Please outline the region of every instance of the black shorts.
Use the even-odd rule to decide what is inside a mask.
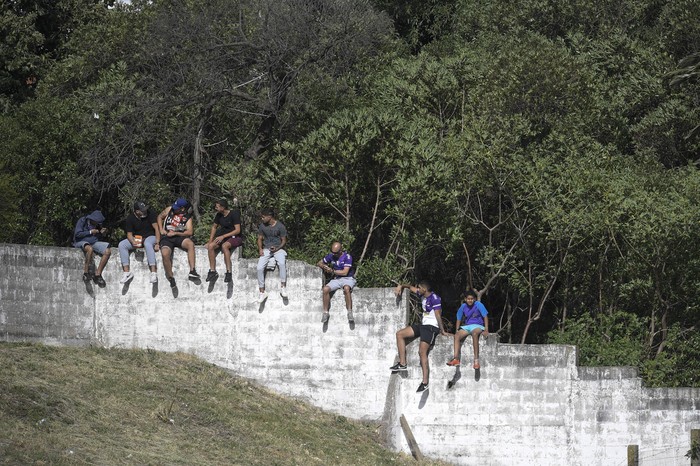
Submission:
[[[175,236],[171,237],[163,236],[159,244],[161,248],[166,247],[170,248],[172,251],[176,247],[183,249],[182,244],[184,240],[189,239],[189,237],[181,236]]]
[[[414,324],[410,327],[413,328],[414,336],[420,336],[420,341],[425,342],[432,346],[434,345],[436,338],[440,332],[439,328],[431,325],[424,325]]]

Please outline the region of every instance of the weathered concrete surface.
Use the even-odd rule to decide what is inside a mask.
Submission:
[[[0,245],[0,338],[5,341],[38,341],[53,344],[84,344],[190,352],[245,377],[252,378],[276,391],[308,401],[327,410],[358,419],[386,421],[384,433],[390,446],[409,452],[398,419],[404,413],[424,455],[462,464],[509,465],[594,465],[625,464],[627,444],[640,445],[641,464],[654,464],[650,452],[666,449],[664,464],[686,464],[690,429],[700,428],[700,391],[696,389],[645,389],[633,368],[581,368],[576,365],[576,349],[572,346],[499,344],[494,336],[482,344],[481,369],[477,375],[470,365],[471,341],[465,341],[463,364],[459,371],[444,364],[451,356],[452,338],[440,337],[430,356],[431,372],[430,390],[423,395],[415,393],[421,377],[416,344],[409,345],[409,373],[391,376],[388,369],[396,357],[394,332],[405,322],[406,297],[397,301],[390,289],[359,289],[354,293],[356,326],[351,327],[346,320],[342,295],[334,296],[329,325],[321,325],[321,277],[316,268],[293,260],[289,265],[289,300],[280,298],[278,272],[270,273],[267,280],[270,297],[263,306],[257,304],[256,259],[234,261],[233,284],[223,284],[223,273],[215,284],[188,281],[185,253],[175,252],[176,290],[171,290],[160,269],[158,287],[149,283],[146,263],[131,259],[135,278],[128,287],[118,284],[121,273],[116,248],[104,275],[109,285],[104,289],[82,284],[82,257],[76,249]],[[197,248],[197,268],[204,277],[208,266],[204,249]],[[224,268],[219,256],[219,273]]]

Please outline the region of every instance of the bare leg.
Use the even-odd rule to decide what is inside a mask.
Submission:
[[[230,273],[232,269],[231,256],[231,245],[229,242],[225,242],[222,248],[226,270],[227,273]]]
[[[324,285],[323,290],[323,309],[324,313],[325,313],[329,312],[330,304],[330,291],[331,293],[330,287]]]
[[[96,276],[101,276],[102,272],[106,265],[110,257],[111,253],[111,248],[108,248],[102,256],[96,272]]]
[[[346,285],[343,288],[344,293],[345,297],[346,309],[351,311],[352,307],[352,289],[351,287]]]
[[[173,275],[172,266],[172,251],[170,247],[162,247],[161,252],[163,261],[163,265],[165,272],[166,277],[170,279]]]
[[[399,363],[402,365],[406,365],[406,344],[416,338],[412,327],[406,327],[396,332],[397,347],[399,355]]]
[[[194,243],[191,239],[187,238],[188,239],[183,240],[182,244],[183,248],[187,251],[188,259],[189,266],[191,270],[195,269],[195,262],[196,258],[195,253]]]
[[[92,246],[88,245],[85,245],[83,249],[85,256],[84,269],[84,273],[88,273],[89,271],[89,264],[91,263],[93,255],[93,250]]]
[[[460,354],[461,346],[464,340],[469,333],[463,329],[459,329],[454,336],[454,359],[460,359]]]
[[[419,349],[420,362],[422,370],[423,380],[422,379],[423,384],[428,384],[429,380],[429,371],[428,353],[430,348],[430,344],[421,340],[420,344]]]
[[[474,355],[474,359],[477,360],[479,357],[479,337],[482,332],[482,330],[477,328],[478,329],[474,329],[471,333],[472,337]]]
[[[217,250],[219,246],[212,242],[204,244],[206,249],[207,249],[209,261],[209,269],[212,270],[216,270],[216,250]],[[189,250],[188,252],[188,260],[189,258]]]

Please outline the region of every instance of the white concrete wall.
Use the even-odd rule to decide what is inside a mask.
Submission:
[[[639,444],[643,465],[660,464],[656,452],[663,451],[664,464],[688,464],[689,430],[700,428],[700,389],[645,389],[633,368],[581,368],[576,365],[576,349],[572,346],[499,344],[493,336],[483,344],[479,375],[466,363],[458,370],[444,365],[451,356],[451,338],[440,337],[431,355],[431,389],[425,394],[415,394],[421,375],[415,343],[409,346],[409,373],[391,376],[388,369],[396,357],[394,332],[405,322],[406,295],[398,301],[389,289],[358,289],[354,292],[356,325],[352,327],[346,322],[342,295],[334,297],[329,325],[321,325],[321,276],[316,268],[293,260],[289,265],[289,298],[285,303],[279,295],[278,272],[268,275],[269,298],[263,307],[257,304],[256,260],[234,261],[233,282],[229,287],[221,276],[214,285],[187,281],[186,254],[177,250],[175,260],[176,292],[170,289],[161,269],[159,286],[149,284],[146,264],[131,260],[135,278],[127,288],[117,283],[121,275],[116,249],[104,275],[109,285],[103,289],[82,284],[82,258],[78,250],[0,244],[0,338],[5,341],[29,340],[57,344],[84,344],[190,352],[281,393],[303,399],[325,409],[357,419],[384,420],[386,441],[396,449],[409,450],[398,420],[404,414],[424,455],[462,464],[509,465],[593,465],[626,464],[627,444]],[[205,251],[197,248],[197,268],[204,277],[208,268]],[[466,341],[463,361],[470,362],[471,343]],[[219,273],[224,270],[219,256]]]

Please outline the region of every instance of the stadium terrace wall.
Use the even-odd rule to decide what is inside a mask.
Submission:
[[[118,283],[121,273],[116,247],[104,275],[107,288],[82,283],[82,256],[76,249],[0,244],[0,339],[7,342],[30,341],[61,345],[93,345],[189,352],[280,393],[298,398],[332,412],[360,420],[383,421],[385,438],[392,448],[409,452],[409,445],[399,420],[403,414],[423,455],[459,464],[509,465],[597,465],[626,464],[628,445],[639,445],[641,464],[689,464],[684,455],[690,448],[690,429],[700,429],[700,389],[650,389],[643,386],[633,367],[577,367],[575,346],[500,344],[493,335],[482,345],[481,370],[476,373],[467,363],[457,370],[444,364],[451,356],[452,338],[441,337],[430,355],[431,373],[430,389],[422,394],[414,393],[421,377],[415,342],[408,346],[409,373],[392,376],[387,368],[396,361],[395,331],[406,323],[407,296],[397,299],[391,289],[357,289],[354,293],[355,326],[346,321],[342,294],[333,297],[330,322],[321,324],[321,274],[315,267],[293,260],[288,265],[288,300],[280,297],[277,271],[267,277],[269,298],[262,306],[257,303],[256,259],[235,259],[232,284],[223,283],[223,273],[215,283],[188,281],[185,252],[175,252],[174,267],[178,287],[172,290],[159,269],[160,284],[149,284],[147,266],[141,257],[132,258],[133,281],[125,286]],[[197,262],[200,273],[209,268],[205,249],[197,247]],[[471,354],[470,341],[465,342],[465,354]]]

